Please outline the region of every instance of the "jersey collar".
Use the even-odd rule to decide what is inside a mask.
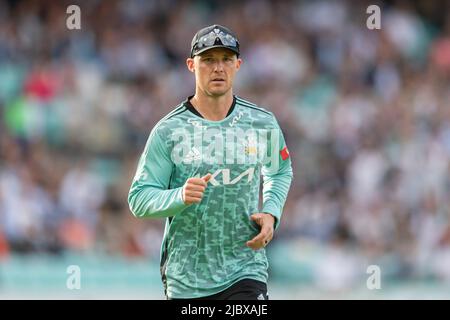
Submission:
[[[191,112],[198,116],[199,117],[204,118],[198,111],[191,103],[190,101],[193,97],[195,95],[191,95],[183,102],[184,106]],[[233,101],[230,107],[226,116],[227,117],[232,113],[235,107],[236,101],[236,97],[237,96],[233,95]]]

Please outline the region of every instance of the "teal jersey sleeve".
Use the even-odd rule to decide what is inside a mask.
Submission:
[[[140,158],[135,176],[130,189],[128,197],[128,202],[130,209],[134,216],[141,218],[147,217],[152,218],[171,217],[184,210],[189,205],[185,205],[182,199],[182,187],[170,189],[170,181],[174,164],[171,159],[169,150],[167,145],[162,138],[157,126],[155,127],[150,134],[143,153]]]
[[[282,212],[293,177],[293,173],[290,156],[286,145],[282,131],[274,117],[274,120],[278,129],[278,135],[279,143],[273,146],[272,152],[276,154],[278,158],[278,165],[270,167],[266,165],[262,167],[263,185],[263,205],[262,212],[272,214],[275,218],[275,229],[277,229],[280,223]]]

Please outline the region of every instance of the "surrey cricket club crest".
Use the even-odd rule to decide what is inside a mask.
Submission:
[[[256,137],[250,136],[247,141],[244,142],[245,150],[245,154],[248,155],[256,155],[257,153],[257,144]]]

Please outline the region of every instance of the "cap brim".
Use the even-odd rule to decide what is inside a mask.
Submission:
[[[221,45],[215,45],[205,48],[202,49],[194,53],[193,56],[195,56],[200,54],[211,49],[218,48],[224,48],[229,50],[233,52],[238,55],[239,55],[239,51],[234,47],[232,47]]]

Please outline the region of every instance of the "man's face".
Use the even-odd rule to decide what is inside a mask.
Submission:
[[[234,78],[237,71],[239,70],[242,60],[237,58],[234,52],[225,48],[213,48],[202,53],[192,58],[188,58],[186,62],[189,70],[195,73],[196,81],[196,86],[208,96],[221,96],[227,93],[232,87]]]

